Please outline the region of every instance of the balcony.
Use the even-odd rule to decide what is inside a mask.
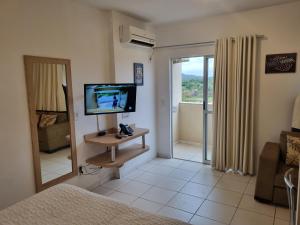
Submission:
[[[203,128],[204,130],[203,123],[204,118],[203,113],[203,104],[195,103],[179,102],[177,105],[173,106],[172,112],[173,116],[173,154],[174,158],[189,160],[199,162],[203,162]],[[211,160],[213,139],[212,136],[213,126],[212,115],[210,114],[208,115],[207,138],[208,143],[207,154],[207,160]],[[213,105],[209,104],[209,109],[211,109]]]

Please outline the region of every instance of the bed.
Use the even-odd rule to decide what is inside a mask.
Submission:
[[[151,214],[135,208],[130,207],[126,205],[108,198],[68,184],[60,184],[35,195],[10,207],[0,211],[0,225],[7,225],[101,225],[148,225],[152,224],[175,225],[185,225],[186,223],[180,221]]]

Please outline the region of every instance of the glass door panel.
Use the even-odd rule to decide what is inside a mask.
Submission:
[[[205,142],[204,150],[205,148],[204,155],[204,162],[208,163],[211,159],[212,155],[213,137],[213,103],[214,95],[213,97],[214,85],[214,58],[212,57],[206,57],[205,60],[206,61],[205,66],[206,75],[205,73],[204,96],[205,96],[204,101],[204,109],[205,125],[204,129],[205,131],[204,140],[205,138],[204,144]]]
[[[204,72],[203,67],[204,61],[204,57],[192,57],[188,58],[173,59],[172,63],[172,120],[173,152],[173,157],[181,159],[199,162],[203,162],[203,112],[202,108],[203,96]]]
[[[214,58],[209,56],[202,56],[200,57],[194,57],[174,59],[172,61],[172,123],[173,157],[176,158],[200,162],[209,163],[211,159],[212,151],[212,138],[213,124],[212,120],[213,116],[213,101],[214,79]]]

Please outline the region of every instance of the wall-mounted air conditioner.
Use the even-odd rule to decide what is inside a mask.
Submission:
[[[129,43],[141,46],[148,47],[154,47],[156,42],[155,37],[155,35],[147,31],[133,26],[121,25],[120,28],[120,39],[121,43]]]

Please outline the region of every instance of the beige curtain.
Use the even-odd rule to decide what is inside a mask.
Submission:
[[[254,174],[254,161],[253,138],[255,89],[256,64],[257,44],[257,40],[256,35],[250,35],[246,36],[241,36],[234,38],[224,38],[216,41],[215,67],[214,114],[214,148],[212,161],[212,165],[219,170],[232,170],[240,172],[244,174]]]
[[[53,64],[33,63],[33,85],[35,93],[36,105],[36,110],[51,111],[66,111],[66,102],[62,85],[65,83],[66,78],[66,74],[65,65],[61,64]]]

